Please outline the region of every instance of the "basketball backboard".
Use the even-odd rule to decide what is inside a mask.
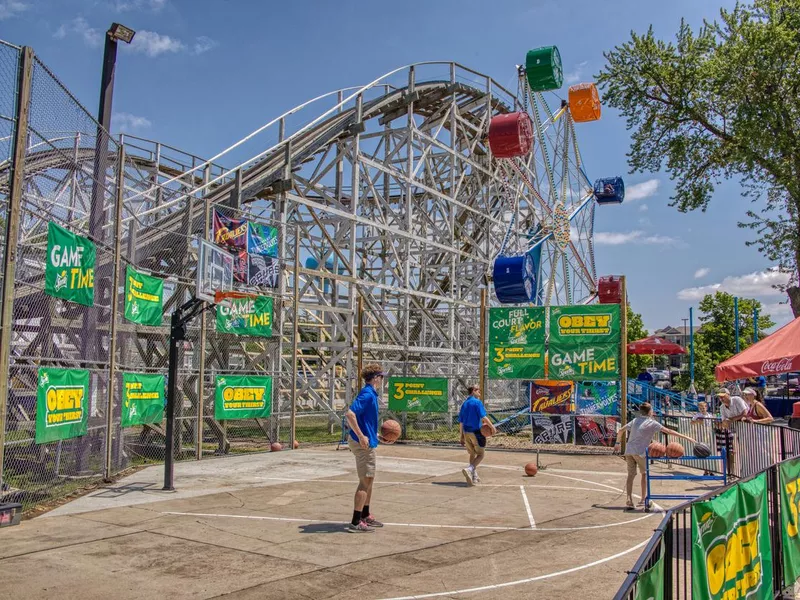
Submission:
[[[198,251],[198,264],[196,280],[196,297],[207,302],[214,303],[216,291],[231,291],[233,287],[234,258],[229,252],[208,241],[200,239]]]

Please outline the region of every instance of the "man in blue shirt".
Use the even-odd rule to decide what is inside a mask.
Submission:
[[[460,444],[466,447],[469,454],[470,461],[469,466],[461,470],[469,486],[480,483],[476,468],[484,458],[485,452],[486,439],[481,432],[482,425],[487,424],[492,430],[492,435],[496,434],[496,429],[488,417],[483,404],[480,399],[480,389],[476,386],[468,386],[469,397],[463,402],[459,412],[460,436]]]
[[[378,392],[382,385],[385,374],[379,364],[367,364],[362,370],[361,374],[365,384],[356,398],[351,404],[346,414],[346,418],[350,429],[348,445],[355,458],[359,483],[355,494],[353,518],[348,528],[348,532],[359,533],[374,532],[374,528],[384,526],[370,514],[370,501],[376,467],[376,449],[379,443],[378,432],[379,397]]]

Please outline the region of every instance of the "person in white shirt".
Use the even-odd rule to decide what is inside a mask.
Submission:
[[[725,425],[732,421],[739,421],[747,419],[748,405],[742,397],[738,396],[731,396],[727,390],[721,390],[717,393],[717,397],[720,402],[720,412],[723,423]]]

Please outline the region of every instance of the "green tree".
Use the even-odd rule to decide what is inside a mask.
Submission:
[[[671,205],[682,211],[705,209],[722,179],[737,178],[742,182],[744,194],[758,203],[740,226],[754,231],[755,239],[748,243],[792,275],[787,290],[794,314],[800,317],[800,289],[797,285],[800,262],[800,104],[797,100],[800,85],[800,0],[755,0],[750,4],[737,4],[733,10],[720,10],[720,21],[706,22],[696,33],[683,21],[673,43],[656,39],[651,27],[643,36],[632,32],[630,40],[606,53],[607,64],[597,77],[605,102],[621,111],[634,138],[628,157],[632,172],[655,172],[665,167],[676,183]]]
[[[694,337],[694,356],[695,388],[697,392],[707,392],[711,391],[716,387],[715,372],[715,368],[718,363],[714,361],[709,345],[706,338],[703,333],[697,333]],[[681,391],[688,391],[691,385],[689,369],[687,369],[680,374],[676,382],[677,389]]]
[[[734,298],[731,294],[719,291],[714,294],[706,295],[699,305],[702,334],[713,360],[719,363],[734,355],[736,351],[735,338],[736,334],[735,321]],[[762,306],[760,302],[752,299],[739,298],[739,331],[740,351],[753,344],[753,317],[754,309],[758,309],[758,328],[760,332],[775,326],[770,315],[762,313]]]
[[[644,326],[641,314],[635,313],[628,304],[627,311],[627,343],[647,337],[648,333]],[[650,365],[651,357],[642,355],[638,355],[628,354],[627,372],[628,377],[635,379],[646,367]]]

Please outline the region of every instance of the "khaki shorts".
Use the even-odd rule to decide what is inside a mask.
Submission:
[[[646,470],[646,457],[638,455],[625,455],[628,476],[635,476],[637,472],[637,465],[640,473],[644,474]]]
[[[477,438],[475,434],[471,432],[464,432],[465,442],[465,446],[471,456],[482,456],[485,452],[485,448],[481,447],[478,442]]]
[[[349,437],[348,442],[349,447],[355,458],[357,471],[359,478],[374,478],[376,470],[376,448],[363,449],[360,445]]]

